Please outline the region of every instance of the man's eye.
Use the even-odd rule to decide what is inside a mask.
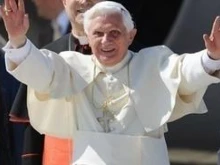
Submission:
[[[111,33],[112,36],[116,38],[117,37],[121,34],[120,31],[116,30],[112,30]]]
[[[103,34],[104,33],[100,32],[97,31],[93,33],[93,35],[99,37],[103,35]]]

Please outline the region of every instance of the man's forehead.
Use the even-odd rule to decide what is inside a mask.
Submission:
[[[98,22],[117,22],[117,24],[123,23],[122,22],[122,15],[119,13],[105,13],[107,14],[98,15],[94,17],[91,21]]]
[[[91,28],[94,30],[99,30],[97,29],[105,31],[107,30],[116,29],[124,30],[125,28],[125,27],[122,20],[120,16],[115,17],[117,16],[111,15],[106,16],[102,15],[104,16],[99,16],[91,20]]]

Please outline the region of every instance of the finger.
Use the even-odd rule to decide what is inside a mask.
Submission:
[[[5,0],[4,3],[4,8],[9,9],[10,9],[10,7],[9,0]]]
[[[24,17],[23,25],[25,28],[26,29],[30,28],[29,27],[29,19],[28,14],[25,14]]]
[[[8,17],[7,19],[8,14],[9,13],[5,12],[5,10],[3,6],[0,6],[1,17],[2,17],[6,30],[7,28],[7,21]]]
[[[205,44],[206,48],[211,52],[214,52],[215,48],[215,47],[214,43],[210,40],[210,37],[206,34],[204,34],[203,37]]]
[[[11,8],[13,12],[16,12],[18,8],[17,5],[17,4],[15,0],[9,0],[9,3],[11,7],[10,10]]]
[[[212,27],[211,35],[213,38],[214,33],[218,32],[218,31],[220,27],[220,16],[217,16],[215,19],[215,20]]]
[[[0,6],[1,17],[3,18],[3,22],[6,16],[3,6]]]
[[[5,8],[10,7],[9,0],[5,0],[4,5],[4,7],[7,7]]]
[[[25,13],[25,8],[24,1],[22,0],[18,0],[18,7],[19,11],[21,11]]]

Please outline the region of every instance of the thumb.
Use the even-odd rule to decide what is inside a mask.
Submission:
[[[205,45],[205,47],[209,50],[207,51],[214,52],[215,51],[215,47],[213,42],[212,42],[207,34],[204,34],[203,37]]]
[[[23,25],[27,32],[27,30],[28,30],[30,25],[29,22],[29,18],[28,14],[25,14],[24,17],[23,21]]]

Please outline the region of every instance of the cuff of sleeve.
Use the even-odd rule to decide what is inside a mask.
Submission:
[[[2,48],[5,52],[5,58],[6,58],[18,65],[27,57],[31,47],[30,41],[27,38],[25,45],[22,47],[16,49],[12,48],[11,44],[9,43],[11,42],[7,42],[7,44]]]
[[[202,63],[204,68],[207,73],[211,74],[218,70],[220,70],[220,60],[213,60],[208,56],[207,52],[203,54],[202,57]]]

